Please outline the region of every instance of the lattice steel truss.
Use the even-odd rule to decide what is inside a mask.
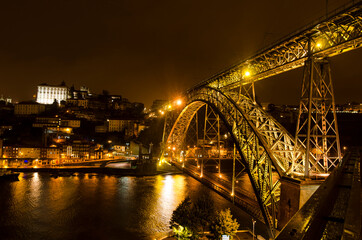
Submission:
[[[167,145],[174,150],[173,157],[177,160],[179,153],[183,147],[186,133],[191,121],[197,112],[206,104],[212,108],[224,122],[235,143],[235,149],[239,156],[236,160],[234,153],[234,162],[239,161],[244,167],[250,179],[265,222],[269,229],[271,238],[275,236],[277,205],[280,192],[280,183],[278,179],[273,178],[273,172],[277,172],[280,177],[284,175],[304,175],[324,173],[336,165],[340,158],[329,155],[332,149],[340,153],[336,120],[328,120],[327,113],[332,111],[335,115],[333,100],[333,92],[330,77],[329,66],[324,63],[315,64],[307,59],[324,59],[362,46],[362,2],[349,6],[330,17],[309,26],[298,32],[283,39],[276,44],[261,51],[252,57],[195,86],[187,91],[188,103],[177,119],[168,136]],[[320,79],[309,84],[304,78],[299,124],[298,124],[296,138],[292,137],[279,123],[255,104],[254,82],[296,68],[304,66],[307,61],[306,69],[310,69],[309,75],[314,79]],[[234,166],[231,190],[233,195],[237,177]],[[308,103],[306,102],[307,92],[310,93],[311,86],[313,86],[312,94],[308,95]],[[302,115],[306,112],[310,113],[306,121]],[[319,101],[318,97],[324,100]]]
[[[337,122],[334,99],[333,88],[331,76],[330,66],[327,60],[317,60],[312,56],[307,62],[304,69],[304,74],[302,86],[302,90],[296,134],[296,143],[306,149],[305,156],[313,158],[313,164],[304,164],[304,174],[307,178],[310,172],[322,168],[327,173],[341,162],[341,155]]]
[[[313,55],[320,58],[325,58],[337,55],[350,50],[361,47],[362,43],[362,2],[352,5],[348,5],[342,10],[332,16],[317,22],[293,34],[286,37],[277,43],[264,49],[252,57],[224,71],[197,85],[191,89],[207,86],[215,88],[223,88],[230,89],[239,87],[240,84],[248,84],[287,71],[303,66],[309,55]],[[311,45],[308,46],[309,41]]]
[[[303,170],[303,164],[293,165],[294,153],[294,142],[285,129],[256,105],[249,99],[238,94],[238,92],[228,92],[227,95],[218,90],[211,88],[204,88],[189,93],[188,97],[190,104],[186,106],[175,123],[166,143],[176,149],[182,149],[182,144],[189,124],[195,114],[205,103],[212,107],[220,116],[233,138],[242,161],[250,178],[266,223],[273,233],[276,226],[276,218],[275,218],[280,189],[280,182],[277,180],[273,180],[273,169],[278,172],[280,177],[290,172]],[[300,152],[299,156],[304,156]]]

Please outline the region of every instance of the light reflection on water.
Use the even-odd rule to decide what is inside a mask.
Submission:
[[[0,182],[0,239],[134,239],[152,239],[169,231],[169,221],[173,211],[182,200],[188,195],[195,199],[199,193],[207,194],[214,202],[217,208],[223,208],[230,207],[241,223],[249,227],[250,218],[226,200],[190,177],[182,175],[174,175],[143,177],[121,177],[91,174],[79,174],[75,176],[54,178],[46,173],[24,173],[19,176],[20,181],[12,182]]]

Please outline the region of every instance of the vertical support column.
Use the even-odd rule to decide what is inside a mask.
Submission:
[[[255,91],[254,84],[254,80],[252,83],[252,99],[254,104],[256,104]]]
[[[217,116],[217,137],[218,153],[218,172],[220,178],[221,175],[221,160],[220,145],[220,118],[218,114]]]
[[[312,97],[313,89],[313,63],[312,57],[306,67],[307,69],[308,67],[307,72],[308,70],[306,77],[305,75],[305,79],[307,79],[308,83],[308,99],[307,97],[308,102],[308,106],[307,129],[306,151],[305,155],[304,170],[304,174],[305,178],[309,178],[309,160],[308,162],[310,151],[310,135],[311,123],[312,105],[312,101],[313,95]]]
[[[195,116],[196,132],[196,142],[195,147],[196,145],[195,153],[195,157],[196,157],[195,161],[197,158],[197,165],[199,164],[198,161],[198,150],[197,152],[199,136],[198,126],[199,128],[198,123],[199,125],[198,120],[198,112],[196,112]]]
[[[338,165],[341,160],[341,155],[337,122],[332,82],[329,62],[325,59],[317,60],[312,55],[305,63],[301,98],[300,103],[298,120],[296,132],[296,149],[305,148],[304,163],[304,173],[305,178],[309,178],[311,171],[318,174],[328,172]]]
[[[234,142],[233,149],[233,168],[232,183],[232,190],[231,195],[234,203],[235,187],[235,169],[236,153],[236,146]]]
[[[203,137],[203,145],[202,149],[203,147],[201,162],[201,171],[200,176],[203,177],[204,165],[204,159],[206,155],[205,144],[207,132],[207,128],[208,114],[208,105],[206,105],[205,110],[204,128]]]

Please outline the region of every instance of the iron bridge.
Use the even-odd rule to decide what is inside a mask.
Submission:
[[[278,225],[277,219],[280,195],[281,177],[306,178],[327,177],[341,162],[341,154],[335,109],[333,87],[328,59],[332,57],[362,47],[362,5],[360,1],[344,7],[328,17],[324,18],[285,38],[234,66],[189,89],[184,96],[184,107],[175,119],[171,116],[176,113],[171,111],[166,115],[161,161],[165,159],[175,164],[245,209],[252,215],[265,223],[269,230],[270,237],[275,238]],[[255,102],[254,82],[300,67],[304,67],[304,73],[296,134],[292,135],[279,123]],[[229,150],[230,154],[222,155],[223,131],[226,131],[226,136],[232,139],[233,145]],[[250,197],[237,182],[245,176],[249,179],[254,195]],[[189,146],[189,131],[194,131],[194,147]],[[227,171],[223,172],[223,162],[229,162],[230,166]],[[210,156],[212,145],[216,147],[216,155]],[[214,163],[216,171],[208,171],[207,167]]]

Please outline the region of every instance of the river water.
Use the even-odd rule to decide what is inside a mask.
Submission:
[[[156,239],[169,231],[169,221],[173,211],[185,197],[190,196],[193,200],[200,194],[207,194],[217,209],[231,208],[233,215],[237,218],[241,228],[251,228],[251,217],[246,214],[219,195],[189,176],[183,175],[161,175],[146,177],[122,177],[97,174],[78,174],[74,176],[55,178],[46,173],[21,173],[18,181],[11,182],[5,181],[0,181],[0,239],[128,239]],[[262,225],[257,223],[260,233],[264,232]]]

